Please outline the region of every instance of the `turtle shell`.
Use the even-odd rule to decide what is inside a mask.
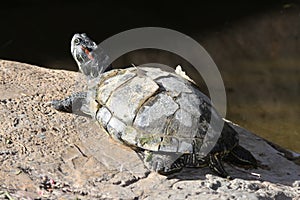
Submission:
[[[195,87],[192,83],[178,75],[167,71],[163,71],[159,68],[151,67],[132,67],[132,68],[113,70],[102,74],[95,89],[95,101],[98,105],[94,108],[94,116],[99,123],[112,138],[126,145],[136,148],[140,148],[152,151],[177,152],[180,153],[192,153],[199,152],[208,131],[211,128],[209,123],[211,114],[212,107],[208,98]]]

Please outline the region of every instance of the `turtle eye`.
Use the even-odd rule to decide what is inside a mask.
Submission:
[[[77,37],[74,41],[75,44],[78,45],[80,44],[81,40],[78,38]]]

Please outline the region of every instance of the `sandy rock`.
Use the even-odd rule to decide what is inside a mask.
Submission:
[[[260,168],[251,170],[241,169],[233,166],[225,165],[226,169],[235,179],[231,181],[212,175],[208,168],[198,169],[185,169],[179,173],[171,175],[168,177],[149,172],[134,152],[113,141],[91,121],[70,114],[60,113],[50,107],[49,102],[54,99],[62,99],[79,88],[79,73],[46,69],[26,64],[1,60],[0,65],[0,186],[0,198],[16,198],[73,199],[77,198],[85,199],[205,199],[297,199],[300,195],[300,177],[299,154],[281,148],[269,142],[236,125],[231,124],[240,134],[240,144],[250,150],[260,162]]]

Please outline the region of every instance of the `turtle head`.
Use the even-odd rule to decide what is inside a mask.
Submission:
[[[103,70],[103,66],[100,61],[103,61],[95,51],[98,47],[96,43],[92,40],[84,33],[81,34],[77,33],[75,33],[71,41],[71,51],[72,55],[76,62],[78,66],[80,71],[87,76],[90,77],[94,78],[98,76]]]

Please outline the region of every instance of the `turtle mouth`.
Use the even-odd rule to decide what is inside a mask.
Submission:
[[[94,48],[91,48],[83,46],[78,46],[75,48],[74,49],[72,53],[74,58],[77,62],[77,63],[81,64],[91,61],[95,60],[95,58],[93,54],[93,52]]]

